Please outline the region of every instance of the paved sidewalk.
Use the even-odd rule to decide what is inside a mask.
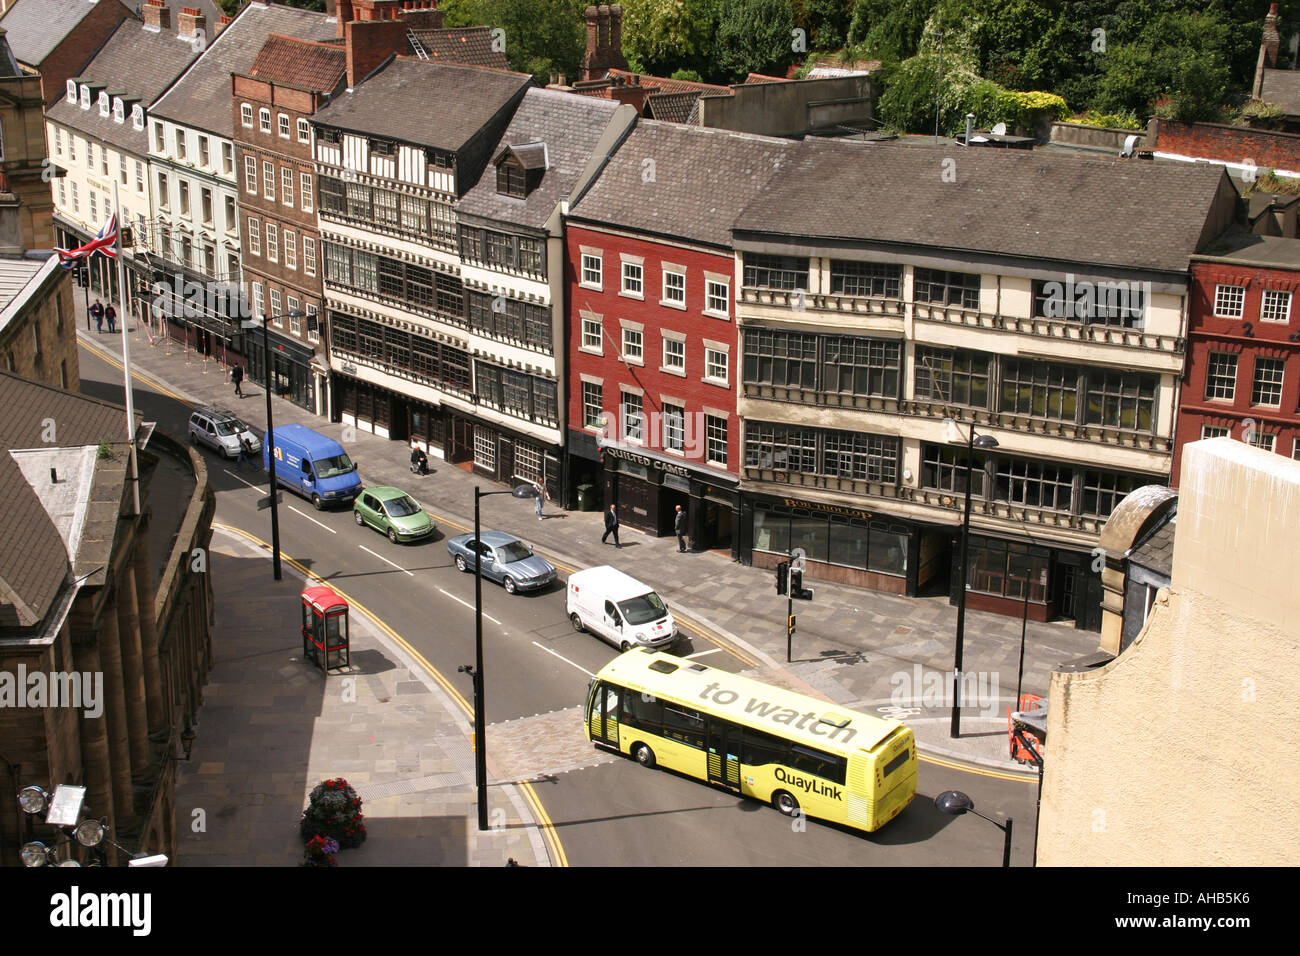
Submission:
[[[718,634],[761,662],[755,677],[811,688],[839,704],[903,719],[915,729],[922,752],[1005,770],[1022,769],[1008,757],[1006,710],[1015,701],[1021,644],[1021,620],[967,609],[965,644],[962,737],[949,738],[949,717],[956,611],[945,598],[907,598],[814,580],[815,600],[794,602],[798,623],[791,664],[786,664],[785,599],[775,593],[773,572],[742,566],[723,553],[677,553],[675,537],[654,538],[623,526],[623,548],[601,544],[602,514],[565,512],[552,504],[538,522],[533,501],[502,496],[483,503],[483,527],[514,531],[557,562],[576,568],[609,563],[654,586],[678,615]],[[276,422],[300,422],[341,441],[358,462],[363,481],[407,488],[442,518],[472,528],[474,484],[501,489],[457,466],[430,458],[431,476],[411,476],[406,445],[330,422],[278,398],[273,400]],[[250,423],[264,427],[265,392],[246,380],[244,400],[236,398],[221,364],[186,352],[180,343],[149,345],[144,334],[132,334],[133,367],[196,402],[216,401],[237,408]],[[1045,695],[1053,668],[1097,649],[1097,634],[1076,630],[1071,623],[1045,624],[1029,621],[1024,645],[1023,692]],[[81,331],[82,339],[120,355],[120,340]]]
[[[268,575],[268,551],[242,535],[219,528],[214,533],[209,564],[215,596],[214,666],[205,687],[192,760],[182,764],[177,792],[178,866],[295,866],[304,856],[298,826],[311,789],[322,780],[344,776],[360,796],[368,835],[361,847],[339,852],[340,866],[502,866],[510,857],[525,865],[550,865],[544,843],[516,786],[508,784],[490,786],[490,830],[478,832],[473,754],[465,712],[361,612],[351,610],[351,668],[325,674],[303,656],[296,609],[305,578],[286,561],[280,583]]]

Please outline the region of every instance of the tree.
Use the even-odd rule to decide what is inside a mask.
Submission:
[[[1231,75],[1227,53],[1231,48],[1230,26],[1216,14],[1181,11],[1161,12],[1121,42],[1108,44],[1095,99],[1087,105],[1106,112],[1132,109],[1140,115],[1149,115],[1156,101],[1168,100],[1171,109],[1181,117],[1212,118],[1218,115],[1225,103],[1228,83]]]
[[[483,25],[501,29],[505,55],[513,70],[533,74],[543,86],[555,71],[575,77],[585,46],[585,21],[583,12],[588,4],[579,0],[458,0],[445,6],[447,26]]]
[[[794,16],[788,0],[734,0],[724,11],[719,22],[714,55],[720,67],[733,76],[742,78],[752,71],[783,76],[796,55],[793,46]]]
[[[848,37],[848,30],[854,4],[853,0],[804,0],[804,9],[809,35],[810,49],[828,51],[836,50],[845,45]]]
[[[863,45],[867,54],[884,59],[905,60],[917,53],[924,28],[934,5],[933,0],[855,0],[848,30],[848,43],[855,45]]]
[[[696,67],[709,56],[717,23],[717,4],[712,0],[623,0],[622,41],[623,52],[633,71],[664,76],[676,70]]]

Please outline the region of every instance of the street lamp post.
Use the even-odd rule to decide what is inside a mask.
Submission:
[[[474,535],[472,544],[475,554],[475,640],[476,662],[473,668],[462,666],[459,671],[470,674],[474,683],[474,693],[475,727],[474,732],[476,789],[477,793],[478,829],[485,832],[488,828],[485,717],[485,690],[482,617],[482,564],[480,520],[480,498],[492,495],[509,494],[517,498],[535,498],[538,491],[531,485],[524,484],[507,491],[482,492],[479,486],[475,485],[474,510]]]
[[[275,458],[273,442],[272,374],[271,355],[269,344],[269,317],[263,312],[261,319],[264,343],[264,365],[267,427],[264,442],[268,465],[269,498],[271,515],[273,558],[273,578],[277,581],[282,579],[281,557],[279,531]],[[295,309],[283,314],[293,318],[301,318],[304,314],[301,310]],[[255,328],[257,324],[256,320],[245,320],[240,323],[243,328]]]
[[[965,610],[968,579],[968,544],[972,491],[973,455],[974,446],[983,449],[997,448],[997,439],[987,435],[976,436],[973,424],[969,428],[966,462],[966,482],[960,550],[960,581],[954,659],[953,696],[950,735],[954,739],[960,737],[960,697],[961,673],[963,666]]]
[[[950,815],[961,815],[969,811],[995,825],[1004,832],[1003,868],[1010,867],[1013,825],[1013,819],[1008,817],[1004,825],[977,811],[970,797],[961,791],[946,791],[935,797],[935,806],[940,812]]]

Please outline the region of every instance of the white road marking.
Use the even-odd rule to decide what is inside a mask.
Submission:
[[[367,548],[359,545],[360,548],[373,556],[408,575],[409,576],[414,576],[414,573],[400,566]]]
[[[252,484],[228,469],[223,469],[224,473],[238,480],[254,490],[260,491],[262,490],[261,486]]]
[[[587,670],[579,665],[535,641],[532,641],[533,645],[569,664],[582,672],[592,678],[596,676],[594,673]]]
[[[441,588],[437,589],[446,596],[451,598],[471,610],[474,610],[474,605]],[[500,621],[489,615],[484,613],[483,617],[497,625],[502,626]]]
[[[717,653],[724,649],[716,647],[689,655],[688,655],[686,659],[693,659],[710,654]]]
[[[324,525],[324,524],[301,511],[295,507],[289,505],[289,510],[290,510],[312,522],[330,533],[338,533],[333,529]]]

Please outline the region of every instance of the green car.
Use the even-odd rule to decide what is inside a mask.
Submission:
[[[400,489],[390,486],[365,487],[355,500],[353,507],[356,523],[361,526],[368,525],[385,534],[394,542],[415,540],[431,535],[436,527],[430,515],[424,511],[421,505]]]

